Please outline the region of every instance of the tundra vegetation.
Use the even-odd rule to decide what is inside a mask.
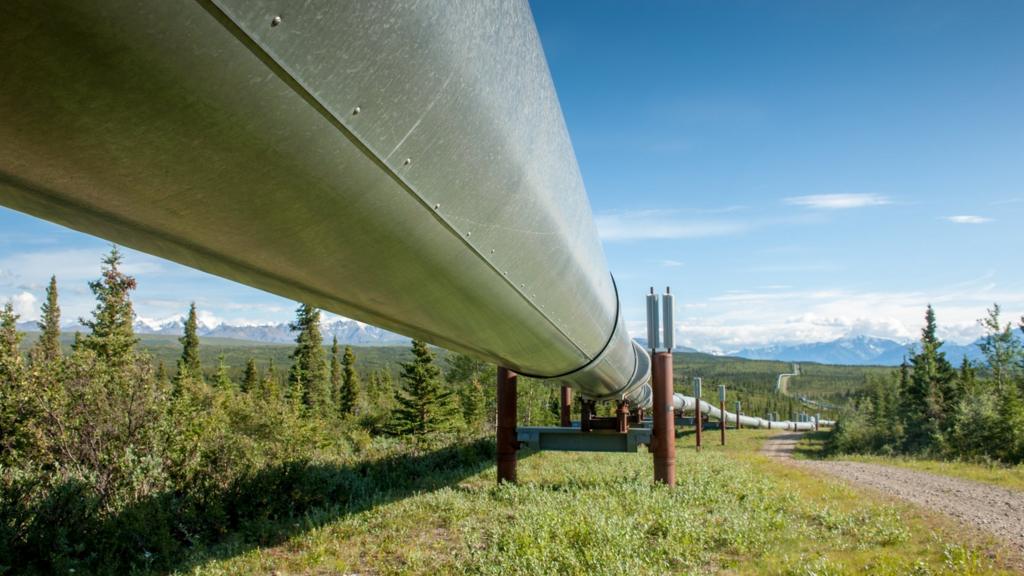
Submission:
[[[738,432],[728,449],[694,455],[680,442],[680,486],[673,491],[650,483],[650,458],[644,454],[523,454],[520,486],[493,485],[494,367],[414,341],[408,350],[355,349],[322,345],[319,310],[303,304],[296,311],[294,348],[215,346],[199,342],[196,305],[189,308],[181,338],[139,341],[131,298],[137,282],[122,270],[122,255],[115,249],[102,260],[101,277],[89,285],[97,301],[84,334],[62,335],[57,280],[50,281],[37,332],[27,340],[9,303],[0,314],[0,574],[246,573],[271,571],[504,574],[708,572],[726,568],[737,573],[987,573],[995,569],[974,547],[950,544],[944,528],[908,512],[805,477],[754,454],[766,431]],[[769,392],[784,364],[732,361],[727,369],[707,355],[686,354],[678,371],[677,389],[685,391],[693,374],[730,384],[730,392],[754,410],[795,411],[792,401]],[[527,380],[520,385],[520,422],[551,425],[557,421],[557,388]],[[835,396],[861,402],[863,371],[823,368],[815,386],[843,390]]]

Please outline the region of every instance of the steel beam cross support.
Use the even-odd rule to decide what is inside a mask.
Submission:
[[[658,352],[653,355],[652,364],[653,396],[653,418],[654,454],[654,482],[675,486],[675,437],[673,391],[673,369],[671,352]]]
[[[498,367],[497,372],[497,444],[496,448],[497,456],[497,480],[499,484],[503,482],[516,483],[516,455],[518,444],[516,425],[517,421],[517,374],[506,368]]]

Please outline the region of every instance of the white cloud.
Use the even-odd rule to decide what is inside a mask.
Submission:
[[[744,222],[726,220],[710,220],[688,219],[681,216],[678,211],[668,210],[644,210],[639,211],[608,213],[596,215],[595,220],[601,239],[608,241],[619,241],[653,239],[671,239],[727,236],[742,233],[750,227]]]
[[[819,195],[810,195],[791,197],[784,199],[785,203],[793,205],[828,210],[857,208],[890,204],[892,202],[887,197],[876,194],[823,194]]]
[[[38,319],[37,301],[36,297],[30,292],[24,291],[10,297],[14,312],[20,316],[19,321],[26,321]]]
[[[991,222],[992,218],[974,215],[956,215],[943,218],[950,222],[958,224],[981,224]]]
[[[769,345],[829,341],[848,336],[872,336],[910,343],[919,337],[926,306],[930,303],[936,308],[940,338],[959,344],[969,344],[982,335],[982,329],[976,322],[995,301],[1002,305],[1006,321],[1019,318],[1024,310],[1024,288],[1000,289],[986,276],[971,281],[958,283],[925,292],[872,292],[837,289],[734,291],[690,301],[682,294],[684,312],[679,319],[677,340],[681,345],[718,353],[732,352],[744,348]],[[643,322],[629,324],[632,334],[643,335]]]
[[[671,268],[680,267],[684,265],[684,263],[680,261],[670,259],[666,259],[661,261],[662,266],[667,268]]]

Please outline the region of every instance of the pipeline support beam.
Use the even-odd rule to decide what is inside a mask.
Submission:
[[[562,385],[560,392],[560,425],[563,427],[571,427],[572,424],[571,419],[572,388],[566,385]]]
[[[497,372],[497,440],[496,444],[497,472],[497,480],[499,484],[503,482],[516,483],[516,453],[518,449],[518,442],[516,426],[517,422],[517,374],[506,368],[498,367]]]
[[[653,355],[653,398],[654,472],[655,482],[663,483],[669,486],[675,486],[675,437],[672,382],[673,376],[672,356],[671,352],[658,352]]]

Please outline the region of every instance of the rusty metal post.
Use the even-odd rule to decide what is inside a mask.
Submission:
[[[620,400],[617,404],[616,413],[616,419],[617,431],[620,433],[627,433],[629,428],[629,406],[628,402],[624,400]]]
[[[591,419],[593,415],[594,405],[594,401],[583,399],[580,403],[581,421],[580,419],[581,427],[581,431],[586,432],[592,431],[592,423]]]
[[[560,408],[560,425],[563,427],[572,427],[571,417],[572,390],[569,386],[561,385]]]
[[[518,447],[516,427],[517,421],[517,374],[509,369],[499,367],[497,371],[497,408],[498,414],[497,437],[497,479],[499,484],[503,482],[516,483],[516,454]]]
[[[674,487],[675,481],[675,429],[672,386],[673,380],[672,352],[657,352],[652,356],[653,410],[652,409],[654,445],[654,480]]]
[[[725,415],[725,403],[724,401],[720,403],[720,411],[721,416],[719,429],[720,427],[721,444],[723,447],[726,443],[726,433],[727,423]]]
[[[702,448],[702,440],[703,416],[701,410],[702,380],[698,377],[694,377],[695,416],[694,420],[695,424],[695,428],[696,450],[699,452]]]

